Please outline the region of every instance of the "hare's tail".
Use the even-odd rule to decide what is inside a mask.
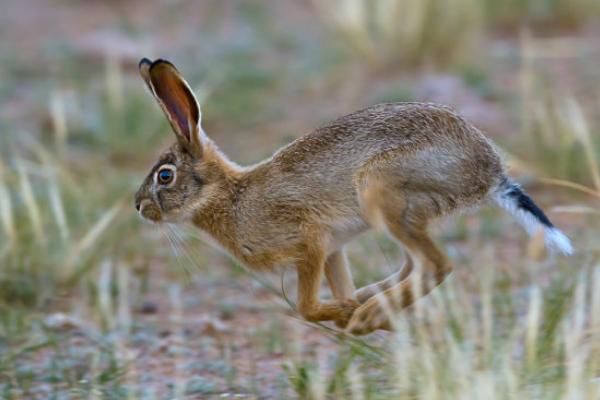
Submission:
[[[534,234],[540,228],[544,230],[546,247],[557,250],[566,255],[571,255],[573,252],[573,248],[568,237],[555,227],[544,213],[522,189],[519,184],[512,181],[507,177],[503,177],[501,182],[492,193],[492,197],[497,204],[506,210],[517,219],[530,235]]]

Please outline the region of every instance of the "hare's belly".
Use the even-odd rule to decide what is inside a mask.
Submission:
[[[357,236],[369,229],[369,225],[361,218],[357,217],[356,218],[348,219],[340,221],[336,221],[331,227],[331,237],[327,246],[328,254],[330,254],[338,250],[347,243]]]

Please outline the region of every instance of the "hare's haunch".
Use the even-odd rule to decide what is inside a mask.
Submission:
[[[433,219],[491,199],[514,215],[530,233],[543,229],[548,246],[569,255],[572,251],[569,240],[556,228],[526,193],[505,175],[503,164],[492,144],[481,132],[447,107],[432,104],[410,103],[378,104],[342,117],[281,148],[270,158],[250,167],[242,167],[229,160],[202,131],[200,107],[189,86],[174,66],[166,60],[140,61],[140,73],[171,124],[177,141],[161,155],[135,195],[136,208],[144,218],[157,222],[191,222],[214,238],[217,242],[249,268],[267,270],[288,265],[295,266],[298,276],[298,310],[307,319],[313,321],[333,320],[352,334],[365,334],[377,329],[390,329],[389,311],[403,308],[415,302],[415,294],[424,295],[445,279],[452,269],[446,257],[433,242],[427,232],[428,223]],[[381,226],[407,249],[407,261],[404,269],[382,281],[356,290],[343,251],[344,246],[350,239],[374,226]],[[336,300],[319,301],[318,292],[324,274]]]

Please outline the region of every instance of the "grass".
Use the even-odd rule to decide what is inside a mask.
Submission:
[[[577,252],[571,259],[544,254],[536,237],[530,241],[505,215],[491,208],[440,223],[435,234],[456,266],[450,280],[410,309],[393,316],[398,331],[361,338],[348,337],[327,325],[306,324],[294,311],[293,272],[257,277],[203,244],[196,230],[151,227],[141,223],[133,211],[132,194],[162,147],[168,142],[166,122],[138,79],[118,59],[107,58],[91,80],[87,64],[78,64],[69,53],[56,55],[65,68],[52,86],[34,64],[22,67],[11,57],[10,79],[2,80],[2,102],[26,90],[29,81],[35,92],[31,125],[11,119],[1,122],[0,151],[0,393],[1,398],[240,398],[463,399],[474,398],[595,399],[600,397],[600,270],[597,237],[600,190],[598,120],[590,94],[599,82],[586,80],[584,94],[576,83],[568,94],[550,84],[558,79],[544,55],[552,47],[560,57],[577,51],[525,35],[513,41],[521,66],[508,68],[521,85],[505,109],[508,119],[520,122],[520,135],[501,137],[501,143],[518,167],[553,185],[532,186],[535,199],[559,206],[548,213],[573,237]],[[455,72],[485,100],[501,98],[506,91],[495,78],[502,66],[482,72],[480,64],[463,55],[471,36],[482,33],[482,40],[523,11],[534,14],[533,2],[507,2],[511,7],[497,12],[468,0],[455,0],[450,14],[443,12],[448,2],[432,0],[402,8],[408,3],[393,0],[371,3],[357,1],[315,2],[321,18],[336,35],[325,38],[315,29],[315,43],[292,24],[283,33],[275,21],[281,13],[253,1],[229,11],[210,5],[218,18],[230,11],[243,28],[241,43],[211,51],[218,71],[204,71],[190,80],[203,96],[205,123],[225,147],[237,149],[239,158],[251,161],[266,152],[264,148],[300,135],[300,131],[380,96],[381,100],[412,100],[411,69],[429,63],[440,69],[457,62],[464,65]],[[357,240],[348,250],[358,286],[382,278],[402,262],[402,251],[383,234],[373,234]],[[564,10],[560,2],[540,1],[551,9],[547,27],[570,20],[585,24],[584,0]],[[345,91],[357,76],[365,90]],[[358,60],[339,48],[353,48],[362,58]],[[182,65],[181,71],[195,73],[193,65]],[[485,59],[489,53],[468,51]],[[197,41],[190,36],[187,52]],[[387,72],[373,79],[373,70]],[[302,59],[292,69],[289,60]],[[372,85],[386,90],[366,91]]]
[[[600,146],[595,138],[591,133],[580,105],[575,99],[552,96],[556,100],[542,101],[534,106],[535,111],[531,123],[531,135],[527,137],[531,142],[530,147],[538,148],[533,161],[543,167],[545,175],[600,188],[600,178],[597,171],[597,156],[600,152]]]
[[[340,37],[351,51],[377,71],[399,68],[420,69],[424,67],[442,69],[449,66],[464,65],[478,60],[468,60],[468,54],[473,54],[475,49],[485,44],[486,28],[514,31],[526,26],[542,32],[579,29],[599,13],[600,5],[594,0],[512,0],[508,1],[430,0],[416,2],[408,0],[389,0],[373,2],[366,0],[312,0],[320,16],[332,33]]]
[[[552,82],[542,62],[546,56],[543,49],[553,45],[546,40],[535,39],[526,31],[521,37],[521,53],[523,66],[520,73],[521,95],[521,147],[527,151],[527,158],[531,167],[537,168],[540,175],[550,178],[586,185],[597,191],[600,187],[600,175],[597,158],[600,153],[600,144],[597,140],[595,132],[598,128],[587,118],[592,109],[587,105],[595,99],[584,96],[582,101],[578,100],[575,94],[556,87]],[[525,155],[517,154],[521,159]],[[562,58],[559,51],[557,57]],[[565,48],[559,44],[558,48]],[[574,57],[568,54],[567,58]]]
[[[479,276],[474,278],[480,287],[473,292],[455,278],[425,301],[420,302],[414,312],[397,319],[398,333],[387,343],[385,354],[364,354],[364,349],[355,349],[347,345],[337,355],[330,355],[328,360],[333,366],[333,373],[323,366],[304,360],[287,369],[289,380],[301,398],[324,398],[324,394],[353,398],[478,398],[486,396],[497,398],[557,398],[575,396],[591,399],[597,397],[600,389],[594,371],[597,366],[596,353],[590,349],[597,346],[596,327],[587,323],[598,318],[591,315],[590,298],[596,290],[598,270],[590,268],[568,284],[574,288],[564,293],[565,281],[560,278],[547,287],[531,285],[520,296],[516,289],[500,292],[496,285],[504,278]]]
[[[357,0],[347,0],[327,1],[315,0],[313,2],[319,11],[320,15],[333,31],[341,35],[345,42],[365,61],[377,69],[398,66],[418,67],[425,63],[441,66],[451,64],[459,59],[469,47],[473,39],[480,35],[481,8],[480,2],[468,0],[457,0],[450,2],[437,0],[417,2],[395,0],[372,2]]]

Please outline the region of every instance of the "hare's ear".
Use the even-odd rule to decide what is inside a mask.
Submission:
[[[160,59],[153,62],[145,58],[140,61],[139,68],[141,76],[165,113],[180,143],[187,149],[197,155],[202,151],[200,122],[201,118],[200,108],[192,90],[177,70],[170,62]]]

